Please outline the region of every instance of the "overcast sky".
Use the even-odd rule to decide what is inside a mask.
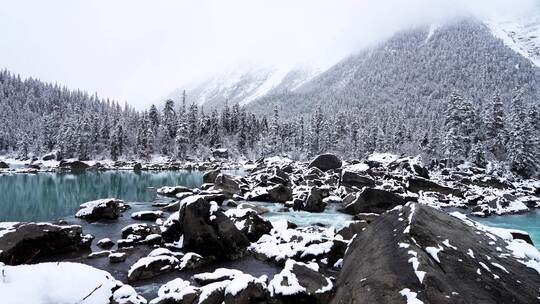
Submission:
[[[128,102],[138,107],[152,103],[183,84],[238,67],[283,65],[288,66],[308,64],[320,66],[328,65],[365,46],[385,38],[398,30],[421,23],[442,22],[447,19],[468,14],[483,16],[511,17],[525,13],[538,5],[540,0],[370,0],[214,0],[166,1],[106,0],[93,1],[63,0],[8,1],[0,0],[0,66],[23,76],[31,76],[52,82],[97,93],[101,96]]]

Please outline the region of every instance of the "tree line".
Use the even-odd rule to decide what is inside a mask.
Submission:
[[[341,110],[334,112],[319,105],[308,114],[282,118],[287,109],[275,107],[272,112],[265,115],[256,115],[238,104],[226,105],[220,110],[214,109],[208,110],[189,101],[185,93],[179,103],[167,99],[161,107],[153,105],[146,111],[136,111],[128,105],[121,106],[116,102],[80,91],[74,91],[30,78],[25,80],[6,71],[1,71],[0,79],[0,153],[22,158],[39,157],[54,150],[60,158],[97,159],[138,159],[149,160],[158,155],[178,160],[205,159],[212,157],[212,149],[226,148],[233,158],[255,159],[264,156],[284,155],[295,159],[304,160],[324,152],[336,153],[347,159],[360,158],[374,152],[386,152],[410,155],[422,154],[424,161],[443,160],[449,165],[455,165],[468,161],[484,167],[489,162],[498,164],[499,170],[509,170],[527,177],[538,175],[540,113],[538,104],[524,101],[524,89],[516,89],[511,100],[505,100],[497,94],[483,102],[474,102],[454,92],[442,105],[419,107],[405,103],[395,106],[382,105],[378,108]],[[432,109],[445,108],[443,112]]]

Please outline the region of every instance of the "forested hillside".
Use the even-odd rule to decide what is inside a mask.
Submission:
[[[280,154],[302,160],[323,152],[333,152],[350,159],[359,158],[376,151],[411,155],[422,154],[425,161],[440,160],[455,164],[468,160],[484,166],[490,160],[502,171],[509,169],[526,177],[538,174],[540,119],[540,69],[504,45],[501,40],[494,38],[483,24],[468,20],[433,29],[418,29],[398,34],[385,43],[347,59],[294,91],[287,90],[271,94],[244,107],[226,102],[220,109],[199,106],[191,95],[182,94],[178,103],[168,99],[162,106],[152,106],[146,111],[136,111],[129,107],[79,91],[73,91],[33,79],[23,80],[7,71],[0,72],[0,153],[24,158],[43,155],[55,150],[60,158],[101,159],[150,159],[154,156],[165,156],[174,159],[203,159],[211,156],[213,148],[228,148],[232,156],[253,159],[263,156]]]

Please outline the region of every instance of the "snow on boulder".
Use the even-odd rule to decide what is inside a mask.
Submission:
[[[219,281],[230,280],[234,279],[237,276],[244,273],[236,269],[220,268],[216,268],[213,272],[209,272],[201,273],[194,275],[193,278],[197,283],[201,285],[205,285]]]
[[[268,285],[268,288],[271,298],[275,298],[285,303],[319,303],[323,304],[328,303],[332,297],[334,289],[334,285],[331,278],[325,276],[318,272],[318,264],[304,264],[290,259],[286,261],[284,269],[280,273],[275,275]]]
[[[72,171],[83,171],[91,167],[86,163],[78,160],[62,160],[61,162],[60,160],[59,167],[62,169],[68,169]]]
[[[161,211],[138,211],[140,212],[135,212],[131,214],[131,218],[136,219],[134,220],[150,221],[154,221],[163,216],[163,212]]]
[[[192,200],[183,204],[179,212],[179,228],[183,235],[183,249],[198,253],[206,257],[211,256],[220,259],[235,259],[243,256],[250,243],[247,237],[238,229],[230,218],[223,213],[215,202],[209,202],[202,197],[196,197]]]
[[[365,187],[374,187],[375,183],[373,179],[367,176],[354,172],[348,170],[344,170],[341,176],[341,186],[362,188]]]
[[[296,200],[293,206],[293,210],[301,210],[311,212],[324,212],[327,203],[323,200],[323,196],[325,192],[321,189],[317,187],[311,187],[311,188],[305,200]]]
[[[107,198],[88,202],[80,205],[80,210],[76,213],[75,217],[81,218],[92,221],[104,219],[117,219],[121,213],[123,211],[127,208],[125,202],[121,200],[113,198]]]
[[[254,210],[245,208],[246,209],[228,209],[225,213],[234,223],[238,230],[244,233],[248,239],[252,242],[257,241],[261,236],[270,232],[272,228],[272,224],[267,220],[263,218]]]
[[[83,235],[81,226],[74,225],[68,226],[63,226],[46,223],[3,223],[0,227],[0,262],[8,264],[14,264],[29,263],[41,258],[70,252],[83,251],[89,251],[93,237],[89,235]]]
[[[44,303],[74,303],[97,304],[109,303],[118,304],[143,304],[148,302],[137,294],[132,287],[114,279],[110,273],[83,264],[64,262],[54,262],[29,265],[9,266],[0,266],[0,271],[2,278],[0,285],[1,302],[11,304]]]
[[[405,297],[426,303],[536,303],[540,294],[540,253],[531,245],[521,240],[514,240],[510,232],[503,229],[492,229],[475,223],[469,220],[456,217],[422,204],[408,203],[383,214],[374,221],[352,241],[345,255],[340,275],[336,283],[337,287],[336,295],[331,303],[403,303]]]
[[[158,291],[158,297],[149,302],[152,304],[167,304],[178,303],[187,304],[196,303],[197,298],[199,294],[199,288],[191,285],[189,281],[186,281],[180,278],[177,278],[173,280],[168,282],[160,287]]]
[[[134,282],[139,280],[151,278],[159,275],[163,273],[171,271],[179,264],[179,260],[175,257],[167,255],[158,255],[156,256],[150,256],[139,259],[136,263],[132,265],[128,272],[128,282]]]
[[[220,172],[215,179],[214,183],[214,187],[218,189],[221,189],[227,196],[231,197],[236,194],[240,194],[241,187],[242,181],[241,183],[241,178],[226,174],[221,173]]]
[[[260,278],[256,278],[248,274],[239,274],[234,277],[230,282],[225,289],[225,293],[224,302],[226,304],[261,303],[265,303],[266,289],[266,283],[267,277],[263,276]]]
[[[399,195],[388,191],[371,188],[365,188],[360,192],[355,194],[355,198],[351,201],[344,199],[342,211],[349,214],[354,215],[360,213],[382,213],[399,205],[405,204],[406,199]]]
[[[337,156],[333,154],[322,154],[317,156],[309,163],[308,168],[310,168],[314,167],[319,169],[323,171],[328,171],[328,170],[341,168],[342,164],[342,163],[341,159]]]
[[[192,190],[186,187],[182,186],[177,186],[171,187],[169,186],[165,186],[158,189],[157,188],[157,192],[159,195],[171,197],[175,197],[177,194],[182,193],[186,193],[184,192],[190,193],[193,191]]]

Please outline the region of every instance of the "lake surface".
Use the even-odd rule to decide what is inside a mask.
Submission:
[[[491,216],[486,218],[473,218],[473,220],[480,222],[489,226],[522,230],[528,232],[536,247],[540,249],[540,209],[536,209],[528,213],[516,215],[495,216]]]
[[[127,171],[116,171],[86,172],[77,174],[63,173],[15,174],[0,175],[0,221],[52,221],[72,215],[79,209],[79,205],[85,202],[101,198],[114,197],[130,202],[152,202],[156,196],[156,188],[164,186],[172,186],[181,185],[192,188],[201,186],[203,172],[197,171],[181,171],[145,171],[141,172]]]

